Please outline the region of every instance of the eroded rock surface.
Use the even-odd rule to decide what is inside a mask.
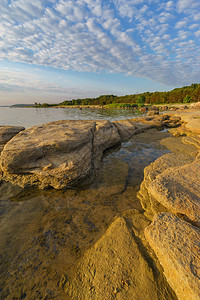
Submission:
[[[155,252],[164,269],[164,273],[169,283],[176,293],[179,299],[184,300],[196,300],[200,299],[200,231],[192,225],[169,213],[161,213],[155,217],[152,224],[145,229],[145,235],[148,241]]]
[[[141,297],[145,299],[174,299],[176,298],[165,282],[165,288],[163,288],[164,281],[156,279],[150,263],[142,252],[140,247],[142,247],[138,241],[138,238],[134,232],[136,230],[135,226],[128,222],[126,218],[120,217],[111,224],[104,235],[86,252],[81,260],[75,268],[71,279],[66,283],[65,288],[66,294],[73,300],[78,299],[83,300],[87,299],[89,300],[96,299],[100,300],[123,299],[141,299]],[[135,213],[132,217],[134,219],[147,225],[148,223],[142,214]]]
[[[75,185],[92,173],[93,169],[93,164],[100,160],[105,149],[121,142],[121,140],[117,130],[112,123],[105,121],[57,121],[39,126],[32,127],[22,132],[18,135],[10,142],[8,142],[2,153],[0,165],[3,171],[3,176],[4,180],[10,181],[23,187],[29,185],[37,185],[41,188],[52,186],[55,188],[64,188],[68,186]]]
[[[161,174],[157,176],[155,180],[151,182],[148,188],[148,192],[160,203],[170,211],[176,214],[180,214],[185,216],[190,220],[194,222],[200,227],[200,180],[199,182],[200,174],[200,162],[197,158],[193,163],[178,167],[169,168]]]
[[[21,131],[23,131],[25,128],[21,126],[0,126],[0,154],[3,149],[4,145],[13,137]]]
[[[152,194],[151,191],[151,185],[157,177],[167,170],[171,170],[171,168],[175,168],[183,166],[186,164],[192,163],[194,161],[194,157],[188,154],[179,153],[178,155],[173,153],[169,153],[164,155],[159,158],[154,162],[144,169],[144,179],[140,187],[140,190],[138,194],[141,204],[143,208],[146,212],[146,215],[152,219],[153,215],[159,212],[171,210],[170,209],[169,207],[164,205],[163,199],[162,198],[160,202],[160,197],[155,197],[154,194],[154,190]],[[172,177],[173,175],[175,173],[172,173]],[[175,176],[174,179],[175,181]]]
[[[109,148],[117,145],[129,138],[136,133],[152,128],[160,127],[167,123],[171,122],[169,116],[164,115],[162,116],[139,118],[128,120],[120,121],[112,123],[108,121],[89,121],[91,120],[77,121],[67,120],[48,123],[40,126],[29,128],[20,133],[9,142],[5,146],[0,159],[0,167],[3,173],[2,180],[10,182],[23,188],[29,186],[37,186],[42,189],[50,186],[59,189],[76,186],[81,182],[95,174],[95,171],[99,166],[104,151]]]

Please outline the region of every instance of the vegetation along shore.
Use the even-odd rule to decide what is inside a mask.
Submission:
[[[196,102],[200,101],[200,84],[194,83],[189,86],[185,86],[181,88],[176,88],[170,91],[164,92],[147,92],[139,94],[128,95],[124,96],[108,95],[102,95],[96,98],[74,99],[70,100],[66,100],[60,103],[56,104],[50,104],[46,102],[42,104],[35,102],[34,107],[46,107],[57,106],[61,107],[74,106],[90,106],[97,107],[101,106],[116,107],[134,107],[139,104],[139,106],[144,105],[160,104],[183,103],[188,104],[186,103]]]

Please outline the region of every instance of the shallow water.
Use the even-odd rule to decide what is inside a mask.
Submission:
[[[27,128],[32,126],[39,125],[49,122],[60,120],[81,120],[79,119],[88,120],[88,119],[95,120],[102,119],[111,121],[132,118],[137,117],[138,113],[132,109],[100,109],[84,108],[81,110],[77,108],[28,108],[0,107],[0,125],[14,125],[23,126]]]
[[[81,189],[60,191],[52,190],[41,191],[35,190],[28,190],[17,195],[18,191],[14,190],[11,197],[6,195],[6,186],[1,184],[0,219],[0,233],[1,237],[0,244],[0,271],[3,276],[0,285],[0,299],[66,299],[62,286],[62,280],[68,276],[68,271],[74,263],[78,260],[88,247],[100,238],[115,216],[119,216],[124,212],[130,209],[142,210],[136,195],[143,178],[143,171],[146,166],[163,154],[169,152],[160,142],[163,138],[169,137],[168,132],[162,132],[152,129],[143,133],[134,136],[120,146],[106,151],[102,163],[95,180],[89,187],[82,187]]]

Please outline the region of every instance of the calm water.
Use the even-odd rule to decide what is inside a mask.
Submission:
[[[134,110],[130,109],[92,109],[84,108],[81,110],[77,108],[20,108],[0,107],[0,125],[16,125],[20,126],[29,127],[36,125],[40,125],[49,122],[60,120],[66,120],[95,119],[93,120],[103,119],[111,121],[123,119],[133,118],[139,115]]]

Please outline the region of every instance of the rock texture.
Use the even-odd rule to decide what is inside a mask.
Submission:
[[[173,153],[169,153],[164,155],[159,158],[154,162],[144,169],[144,179],[140,187],[140,192],[139,190],[138,196],[140,200],[142,206],[145,210],[148,217],[152,218],[154,214],[164,211],[169,211],[170,209],[169,205],[165,206],[166,204],[161,197],[155,197],[154,190],[152,194],[151,191],[152,185],[157,177],[161,176],[166,170],[173,176],[174,173],[171,173],[171,169],[184,166],[185,164],[189,164],[194,161],[194,157],[188,154],[179,153],[178,155]],[[175,181],[175,176],[174,179]]]
[[[188,223],[169,213],[161,213],[155,217],[152,224],[145,229],[145,235],[148,241],[155,252],[164,269],[164,273],[169,283],[176,293],[179,300],[196,300],[200,299],[200,230]]]
[[[81,260],[75,268],[72,276],[66,284],[65,287],[65,291],[71,300],[81,299],[82,300],[88,299],[89,300],[95,299],[101,300],[122,299],[140,299],[142,298],[147,300],[156,299],[175,299],[167,284],[164,289],[162,280],[156,284],[154,273],[143,252],[142,255],[137,236],[134,234],[135,226],[128,223],[126,218],[120,217],[111,224],[104,235],[86,252]],[[138,219],[139,222],[148,223],[141,214],[138,216],[133,214],[133,219]]]
[[[193,163],[178,167],[169,168],[161,174],[157,176],[155,180],[151,182],[148,188],[148,192],[160,203],[170,211],[176,214],[180,214],[184,216],[195,223],[200,226],[200,181],[197,179],[200,178],[200,162],[197,158]]]
[[[21,131],[22,131],[26,128],[19,126],[0,126],[0,154],[3,149],[4,145],[13,137]]]
[[[181,118],[181,120],[184,124],[184,126],[187,130],[192,132],[196,134],[200,134],[200,116],[199,109],[192,109],[194,110],[185,111],[181,111],[179,110],[175,112],[170,112],[171,114]]]
[[[145,235],[148,242],[155,252],[164,269],[164,273],[170,285],[176,293],[178,299],[185,300],[193,300],[200,299],[200,200],[200,154],[199,150],[200,146],[199,130],[200,126],[200,114],[197,110],[186,113],[177,111],[175,117],[170,119],[175,122],[181,119],[182,125],[178,130],[173,130],[173,135],[178,137],[174,143],[172,138],[168,138],[161,143],[165,145],[174,153],[167,154],[159,158],[144,170],[144,179],[141,185],[138,195],[146,214],[153,222],[145,231]]]
[[[86,120],[73,121],[69,120],[53,122],[42,125],[29,128],[20,133],[9,142],[5,146],[0,159],[0,167],[3,173],[3,180],[11,182],[18,185],[23,188],[27,186],[37,186],[42,189],[50,186],[59,189],[76,186],[90,175],[94,174],[100,163],[103,153],[106,149],[114,146],[129,138],[134,134],[148,129],[154,127],[160,127],[171,122],[169,116],[164,115],[162,116],[139,118],[128,120],[120,121],[112,123],[108,121],[94,121]],[[18,131],[23,130],[20,127]]]
[[[117,130],[112,123],[105,121],[59,121],[48,123],[41,126],[37,126],[27,129],[16,136],[12,141],[7,143],[2,153],[0,162],[3,173],[4,180],[10,181],[24,187],[28,185],[37,185],[41,188],[51,186],[58,189],[77,184],[88,176],[93,170],[93,164],[97,164],[97,161],[101,159],[104,150],[120,142],[121,140]]]

